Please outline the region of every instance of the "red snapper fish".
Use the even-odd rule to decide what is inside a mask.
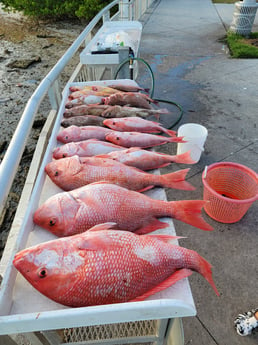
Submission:
[[[167,166],[172,163],[191,164],[197,163],[192,160],[191,156],[190,151],[188,151],[182,154],[176,155],[169,155],[167,154],[144,150],[139,148],[132,147],[132,148],[116,151],[112,151],[107,154],[98,155],[98,157],[106,158],[110,158],[126,165],[134,167],[143,170],[143,171],[156,169],[161,168]]]
[[[116,105],[112,106],[107,106],[107,108],[102,112],[101,116],[105,117],[106,118],[113,118],[130,117],[130,116],[134,117],[138,116],[142,118],[145,118],[151,115],[153,115],[158,118],[160,114],[167,114],[171,113],[165,108],[159,109],[148,109],[136,107],[123,106],[119,105]]]
[[[141,236],[125,231],[120,231],[109,229],[115,224],[110,223],[98,225],[82,234],[54,240],[36,245],[18,252],[14,258],[13,263],[16,268],[32,286],[45,296],[58,303],[71,307],[80,307],[136,301],[141,301],[154,294],[165,289],[180,280],[190,275],[195,271],[201,274],[210,284],[218,296],[219,294],[212,277],[211,265],[195,251],[170,243],[175,237],[166,235],[145,235]]]
[[[96,92],[102,93],[104,95],[110,95],[119,91],[120,90],[116,88],[111,86],[95,85],[85,85],[83,86],[77,85],[78,86],[70,86],[69,89],[72,93],[77,91],[81,91],[85,93]]]
[[[152,188],[155,186],[186,190],[194,190],[195,188],[189,183],[185,181],[185,177],[189,170],[190,169],[185,169],[162,175],[154,175],[116,161],[110,159],[95,157],[85,157],[73,156],[53,161],[49,163],[44,167],[47,174],[54,183],[62,189],[66,191],[72,190],[94,182],[105,181],[111,183],[117,184],[128,189],[141,192]]]
[[[103,126],[103,121],[104,121],[103,117],[91,115],[86,115],[82,116],[76,116],[64,119],[61,122],[61,126],[65,128],[66,128],[73,125],[80,127],[81,126],[87,126],[91,125],[98,126]]]
[[[109,142],[102,141],[95,139],[90,139],[86,140],[77,142],[72,142],[62,145],[61,146],[54,149],[53,153],[53,157],[54,159],[58,159],[72,156],[77,155],[81,157],[88,157],[102,154],[106,154],[112,151],[123,150],[124,150],[124,147],[113,144]]]
[[[58,141],[63,143],[76,142],[91,139],[105,140],[106,135],[112,131],[112,130],[107,128],[96,126],[83,126],[81,127],[73,125],[69,127],[62,130],[58,133],[57,138]]]
[[[158,102],[150,98],[148,95],[137,92],[120,92],[107,97],[103,98],[102,103],[103,103],[107,105],[124,105],[149,109],[152,109],[150,102],[155,104],[159,103]]]
[[[128,117],[130,118],[124,117],[126,118],[112,118],[104,120],[104,125],[116,131],[128,132],[133,131],[133,132],[152,133],[162,132],[170,136],[175,136],[176,132],[172,130],[170,130],[161,126],[161,124],[153,121],[151,121],[137,117]]]
[[[100,182],[87,185],[69,192],[63,192],[55,194],[46,200],[35,212],[33,216],[34,223],[47,230],[59,237],[69,236],[83,232],[100,223],[115,222],[118,229],[123,229],[141,234],[145,234],[168,226],[168,224],[157,219],[160,217],[170,217],[204,230],[214,230],[201,216],[202,207],[207,203],[203,200],[191,200],[169,201],[156,200],[138,192],[132,191],[114,184],[110,184],[105,182]]]
[[[113,131],[111,130],[105,137],[106,140],[118,145],[125,147],[133,147],[148,148],[173,142],[180,143],[184,143],[183,137],[168,137],[146,133],[132,132],[125,132]]]
[[[99,104],[103,103],[103,98],[102,96],[94,95],[81,95],[80,97],[72,99],[67,101],[65,105],[66,108],[70,108],[81,105]]]

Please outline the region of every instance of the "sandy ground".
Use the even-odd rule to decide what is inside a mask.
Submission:
[[[2,160],[11,139],[28,100],[40,82],[49,71],[55,64],[85,27],[85,24],[79,22],[65,21],[54,23],[49,22],[47,23],[32,21],[18,13],[6,13],[0,9],[0,119],[1,136],[0,137],[0,160]],[[7,203],[7,210],[1,224],[0,243],[0,257],[5,244],[19,200],[36,144],[38,136],[45,121],[47,113],[44,108],[44,103],[35,119],[31,133],[28,141],[14,182]],[[71,65],[65,72],[63,78],[65,82],[68,78],[76,62],[71,61]]]

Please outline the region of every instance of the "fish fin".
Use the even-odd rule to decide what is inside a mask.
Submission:
[[[186,174],[188,173],[189,169],[181,169],[183,170],[178,170],[178,171],[167,174],[161,175],[155,175],[160,177],[161,185],[164,187],[177,189],[184,190],[195,190],[195,187],[190,184],[189,182],[185,181]]]
[[[94,156],[97,158],[102,158],[113,159],[110,155],[106,154],[99,154]]]
[[[144,226],[140,228],[133,232],[140,235],[147,234],[158,229],[166,228],[168,225],[168,223],[162,222],[160,221],[156,218],[151,218],[153,219]]]
[[[197,162],[195,161],[191,158],[191,152],[190,150],[186,152],[178,155],[173,156],[173,162],[177,163],[188,164],[194,164]]]
[[[221,296],[220,295],[216,287],[212,277],[212,267],[210,263],[202,257],[201,256],[199,257],[200,259],[198,272],[207,280],[214,290],[217,296]]]
[[[149,190],[155,187],[154,185],[149,185],[151,186],[148,186],[137,191],[138,192],[144,192]]]
[[[213,227],[205,221],[202,217],[201,211],[203,207],[207,202],[208,201],[200,200],[182,200],[178,201],[170,201],[169,204],[170,204],[172,208],[171,213],[171,217],[193,226],[199,228],[203,230],[209,231],[213,230]]]
[[[171,110],[170,112],[167,108],[163,108],[156,110],[160,113],[158,114],[171,114]]]
[[[162,131],[172,137],[176,137],[177,132],[175,131],[164,128],[162,128]]]
[[[164,290],[173,285],[178,281],[189,276],[193,273],[190,269],[183,268],[176,271],[169,277],[165,280],[156,286],[145,293],[129,301],[131,302],[142,301],[151,296],[163,290]]]
[[[103,230],[114,229],[114,227],[118,224],[114,222],[108,222],[106,223],[98,224],[87,230],[87,232],[101,231]]]
[[[172,241],[184,238],[187,238],[183,236],[175,236],[163,234],[149,234],[145,236],[150,236],[164,242],[170,242],[172,239]]]
[[[188,142],[183,139],[185,137],[171,137],[169,141],[170,142],[183,143],[185,143]]]

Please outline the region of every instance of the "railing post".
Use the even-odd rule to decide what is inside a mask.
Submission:
[[[102,17],[103,24],[104,23],[108,21],[110,21],[110,11],[107,11],[107,13],[106,11]]]
[[[129,0],[122,0],[119,2],[119,6],[120,20],[123,21],[130,20],[129,11]]]
[[[49,101],[50,99],[51,108],[57,110],[59,107],[61,103],[62,97],[60,90],[59,82],[57,78],[49,89],[48,91]]]

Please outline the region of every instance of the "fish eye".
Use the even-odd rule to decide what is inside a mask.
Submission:
[[[41,278],[45,278],[47,275],[47,270],[44,266],[42,269],[41,267],[38,271],[38,276]]]
[[[54,175],[57,176],[58,176],[58,171],[56,171]]]
[[[68,136],[65,136],[65,139],[68,140]]]
[[[115,139],[119,140],[121,138],[118,137]]]
[[[50,219],[49,224],[51,226],[55,225],[56,221],[55,219]]]
[[[63,158],[66,158],[66,154],[63,154]]]
[[[117,124],[115,123],[117,122],[113,121],[113,125]]]

